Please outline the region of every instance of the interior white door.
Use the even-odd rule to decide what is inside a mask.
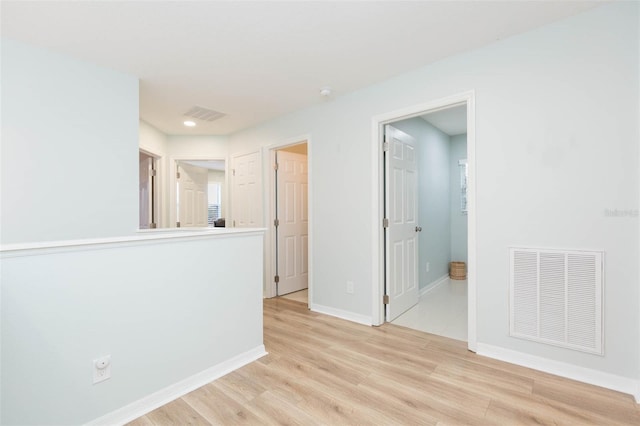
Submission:
[[[179,216],[178,216],[180,227],[207,227],[208,201],[207,203],[208,183],[208,170],[204,168],[198,167],[183,163],[180,163],[177,167],[179,175],[178,182],[178,206]]]
[[[307,155],[283,151],[277,151],[276,156],[277,169],[276,174],[276,215],[278,224],[276,228],[277,236],[277,273],[279,280],[277,287],[277,295],[282,295],[308,288],[308,182]]]
[[[386,286],[385,293],[388,298],[386,306],[386,320],[390,322],[416,304],[419,298],[418,281],[418,232],[421,230],[418,225],[416,141],[413,137],[389,125],[385,125],[385,216],[388,220],[388,225],[385,232],[385,244]]]
[[[260,156],[260,152],[255,152],[234,157],[232,164],[232,191],[231,195],[232,215],[233,223],[226,226],[243,227],[261,227],[261,222],[260,218],[262,201],[261,196],[261,177]]]
[[[152,186],[151,175],[153,164],[153,158],[141,152],[139,154],[139,229],[149,229],[152,222],[151,214],[152,210]]]

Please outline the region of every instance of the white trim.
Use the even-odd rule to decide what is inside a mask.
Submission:
[[[476,238],[477,234],[476,211],[476,130],[475,103],[475,91],[470,91],[467,95],[467,171],[468,175],[467,186],[467,196],[468,248],[467,271],[468,301],[468,349],[475,352],[477,349],[477,278],[476,274],[477,266],[477,253]]]
[[[482,343],[477,343],[477,354],[521,366],[530,368],[570,379],[633,395],[638,403],[640,401],[640,381],[629,378],[616,375],[563,362],[524,353]]]
[[[441,277],[433,281],[426,286],[421,289],[420,288],[419,297],[421,297],[429,293],[444,284],[448,282],[450,278],[449,274],[446,274]]]
[[[372,213],[372,253],[372,318],[374,326],[384,323],[384,309],[383,305],[384,285],[384,250],[382,225],[383,203],[383,164],[381,152],[384,125],[392,122],[417,116],[458,105],[467,104],[467,155],[469,179],[467,188],[468,222],[468,328],[468,350],[476,351],[477,340],[476,321],[477,323],[476,266],[476,178],[475,174],[476,164],[475,146],[476,142],[475,131],[475,91],[466,92],[372,117],[372,142],[371,146],[372,168],[371,188],[372,200],[371,209]]]
[[[372,204],[370,210],[373,214],[371,247],[372,271],[372,325],[378,326],[384,323],[385,309],[382,300],[385,291],[384,287],[385,273],[384,269],[385,261],[384,253],[385,249],[384,231],[381,229],[384,217],[384,166],[380,148],[383,144],[384,132],[380,130],[383,125],[381,120],[373,116],[372,123],[372,153],[371,157],[372,161],[372,180],[371,194]]]
[[[309,308],[311,311],[343,319],[360,324],[371,326],[372,324],[372,318],[365,315],[357,314],[351,312],[338,309],[331,307],[320,305],[310,303]]]
[[[276,242],[273,222],[275,217],[275,207],[271,199],[275,190],[275,180],[272,166],[275,161],[275,153],[271,148],[263,147],[263,180],[265,183],[265,195],[263,205],[263,211],[265,218],[266,229],[265,240],[264,267],[265,267],[264,288],[264,297],[269,298],[276,297],[276,284],[273,279],[276,269],[276,258],[275,254],[276,250]]]
[[[168,198],[165,192],[165,165],[166,155],[159,154],[153,150],[140,146],[139,147],[139,151],[155,159],[156,172],[155,181],[155,194],[156,222],[157,228],[163,228],[169,225],[165,223],[167,219],[165,213],[167,198]]]
[[[308,301],[309,305],[313,300],[313,275],[312,270],[313,256],[312,249],[313,251],[312,205],[313,193],[311,165],[311,152],[312,148],[311,135],[306,134],[299,136],[286,139],[263,147],[264,153],[263,157],[264,161],[263,168],[264,174],[263,178],[267,186],[265,192],[264,202],[265,222],[267,230],[265,237],[265,263],[266,267],[265,282],[265,297],[270,298],[276,296],[276,285],[271,277],[275,276],[276,267],[275,263],[276,259],[274,255],[276,248],[275,234],[272,230],[275,217],[274,203],[271,203],[275,193],[275,180],[272,166],[275,162],[275,151],[291,146],[303,144],[307,144],[307,168],[308,190],[307,198],[308,208]]]
[[[94,420],[90,421],[87,425],[122,425],[132,421],[190,392],[215,380],[264,356],[268,355],[263,344],[255,348],[216,365],[203,371],[151,394],[139,400],[125,406]]]
[[[117,237],[77,240],[68,240],[28,243],[5,245],[0,245],[0,258],[17,257],[22,256],[37,255],[52,252],[97,249],[101,249],[116,245],[120,247],[146,244],[156,244],[178,240],[189,240],[205,238],[225,238],[252,235],[263,235],[265,230],[261,228],[245,228],[237,229],[215,228],[166,228],[160,229],[139,230],[137,235]]]

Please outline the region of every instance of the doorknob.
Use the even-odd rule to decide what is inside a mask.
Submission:
[[[422,227],[418,226],[416,226],[415,229],[416,232],[420,232],[422,231]]]

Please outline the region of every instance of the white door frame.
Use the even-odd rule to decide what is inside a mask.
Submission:
[[[143,148],[139,148],[139,152],[154,158],[156,175],[154,182],[155,187],[154,190],[154,207],[156,228],[160,228],[163,227],[165,218],[163,207],[163,202],[165,201],[163,180],[164,174],[164,169],[162,160],[162,156],[147,149]]]
[[[372,246],[373,271],[372,269],[373,284],[372,317],[373,325],[380,325],[384,323],[384,307],[383,303],[384,289],[384,234],[382,225],[384,212],[384,186],[383,182],[384,172],[383,151],[384,125],[397,121],[414,117],[459,105],[466,104],[467,108],[467,150],[468,172],[467,200],[468,214],[468,349],[475,352],[477,345],[477,337],[476,322],[477,318],[476,261],[476,189],[475,126],[475,93],[473,90],[375,116],[372,119],[372,142],[371,146],[372,170],[372,177],[371,181],[373,222],[372,227],[372,241],[376,242]]]
[[[277,269],[275,251],[276,253],[276,238],[274,230],[274,221],[276,217],[275,206],[274,202],[276,191],[275,175],[273,166],[275,163],[275,152],[283,148],[304,143],[307,144],[308,201],[308,306],[311,307],[313,299],[313,237],[312,182],[312,164],[311,160],[312,150],[311,135],[304,135],[292,138],[264,147],[265,155],[263,155],[264,163],[264,181],[269,183],[264,200],[265,222],[267,224],[265,234],[266,245],[265,256],[266,273],[265,280],[265,297],[270,298],[276,296],[276,285],[273,278],[276,274]]]
[[[225,161],[225,184],[223,202],[225,206],[225,210],[228,214],[229,210],[229,167],[230,167],[228,158],[218,158],[210,156],[185,155],[181,156],[172,156],[169,160],[169,192],[169,219],[168,228],[175,228],[177,215],[176,208],[176,185],[177,161]]]

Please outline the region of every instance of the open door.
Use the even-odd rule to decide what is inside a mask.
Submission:
[[[156,188],[155,185],[155,158],[141,151],[139,154],[139,229],[145,229],[156,228],[155,195]]]
[[[415,138],[389,125],[386,125],[384,154],[385,174],[385,285],[386,321],[391,321],[419,302],[418,275],[418,234],[421,230],[417,222],[418,215],[417,192],[417,159]]]
[[[307,155],[283,151],[276,151],[276,241],[277,285],[276,292],[279,296],[308,288],[308,186]]]
[[[178,185],[177,196],[178,221],[176,225],[179,227],[207,227],[208,205],[207,199],[208,187],[208,170],[204,168],[194,166],[180,162],[177,166],[178,173],[177,178]]]

